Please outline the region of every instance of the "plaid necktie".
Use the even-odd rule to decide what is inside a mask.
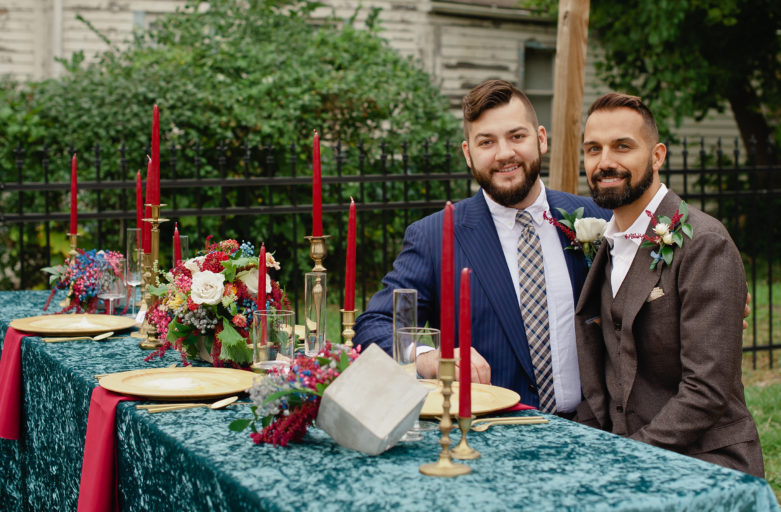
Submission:
[[[526,211],[519,211],[516,217],[522,229],[518,242],[518,260],[520,291],[520,305],[540,400],[540,410],[551,413],[556,409],[551,361],[546,290],[543,261],[540,239],[535,230],[531,214]]]

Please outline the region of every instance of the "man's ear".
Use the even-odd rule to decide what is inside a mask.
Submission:
[[[465,140],[463,141],[462,142],[462,151],[467,165],[471,170],[472,168],[472,163],[468,144],[466,140]]]
[[[659,171],[664,163],[666,156],[666,152],[667,150],[665,144],[658,142],[654,147],[652,151],[652,166],[655,172]]]
[[[537,129],[537,133],[540,151],[540,155],[543,155],[547,153],[548,148],[547,133],[545,128],[543,125],[539,125]]]

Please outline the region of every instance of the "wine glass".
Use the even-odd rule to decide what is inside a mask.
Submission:
[[[140,242],[141,234],[141,230],[137,228],[127,228],[127,243],[125,263],[125,284],[132,288],[131,296],[132,298],[132,315],[135,316],[136,289],[142,282],[142,272],[143,250]]]
[[[101,271],[98,284],[99,288],[98,298],[108,301],[108,307],[106,313],[110,315],[114,315],[114,301],[125,297],[125,265],[124,258],[119,257],[114,264],[107,264]]]

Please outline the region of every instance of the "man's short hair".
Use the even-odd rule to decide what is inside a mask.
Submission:
[[[653,115],[649,108],[645,105],[639,97],[623,93],[611,92],[600,97],[591,105],[588,111],[588,116],[595,112],[600,111],[613,110],[619,108],[629,108],[639,113],[642,117],[648,130],[654,144],[659,141],[658,129]]]
[[[491,79],[484,82],[474,88],[463,98],[462,105],[464,124],[464,137],[468,139],[467,124],[476,120],[486,111],[509,103],[513,97],[520,99],[525,107],[535,128],[539,126],[538,118],[531,102],[523,92],[507,81]]]

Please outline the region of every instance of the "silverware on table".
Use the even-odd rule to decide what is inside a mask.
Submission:
[[[213,403],[180,403],[158,404],[151,404],[137,405],[136,409],[141,410],[145,410],[150,413],[168,412],[193,408],[206,407],[215,410],[223,408],[233,404],[238,400],[238,396],[233,396],[216,401]],[[236,405],[248,404],[251,402],[242,402]]]
[[[102,333],[95,336],[88,336],[66,337],[46,337],[42,338],[44,342],[51,343],[79,340],[85,340],[100,341],[108,339],[118,339],[124,337],[122,336],[111,337],[115,333],[112,331]]]
[[[543,424],[548,423],[548,420],[540,416],[521,416],[517,417],[493,418],[482,418],[472,422],[471,430],[478,432],[482,432],[495,425],[509,425],[532,424]]]

